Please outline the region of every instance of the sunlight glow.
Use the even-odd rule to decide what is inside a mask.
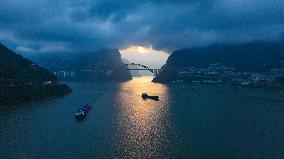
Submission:
[[[142,53],[140,54],[149,53],[149,49],[141,46],[138,46],[137,48],[138,52]]]
[[[160,68],[165,64],[167,59],[169,55],[170,54],[162,50],[156,50],[151,47],[153,46],[145,47],[147,46],[133,45],[127,48],[120,49],[120,52],[123,58],[127,60],[132,63],[136,63],[145,65],[151,68]]]
[[[136,156],[151,158],[156,154],[156,150],[158,150],[162,148],[160,143],[167,142],[167,129],[171,125],[168,116],[169,111],[168,94],[168,89],[166,85],[153,83],[151,82],[152,78],[150,77],[144,77],[140,78],[137,78],[130,81],[126,82],[120,84],[120,92],[113,98],[116,98],[118,103],[119,103],[117,108],[119,113],[117,120],[119,124],[119,135],[116,135],[120,138],[121,142],[117,143],[124,148],[124,150]],[[152,95],[156,95],[160,96],[161,101],[157,102],[153,102],[152,100],[142,100],[141,95],[144,91]]]

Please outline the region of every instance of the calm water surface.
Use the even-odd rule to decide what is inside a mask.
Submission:
[[[27,159],[46,159],[53,158],[67,159],[120,158],[159,158],[220,159],[224,158],[233,159],[279,159],[284,157],[284,92],[268,92],[268,91],[232,88],[222,85],[186,85],[185,88],[194,88],[194,90],[186,89],[179,85],[167,85],[151,83],[149,77],[145,77],[122,83],[70,83],[74,91],[73,94],[63,97],[32,104],[0,108],[0,158]],[[90,103],[93,107],[86,120],[79,122],[74,119],[73,114],[83,103]],[[145,100],[141,99],[141,92],[160,96],[160,101]]]

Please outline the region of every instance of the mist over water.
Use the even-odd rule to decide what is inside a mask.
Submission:
[[[283,92],[270,92],[266,91],[234,88],[223,85],[211,85],[191,84],[182,86],[151,83],[151,78],[143,77],[122,83],[69,83],[74,90],[73,94],[63,97],[25,105],[1,108],[0,115],[0,158],[32,159],[41,158],[149,158],[214,158],[218,159],[223,158],[249,159],[266,158],[274,159],[283,157],[284,129],[284,121]],[[86,120],[79,122],[74,119],[74,112],[85,103],[90,103],[93,107]],[[160,101],[144,100],[140,97],[143,92],[160,97]]]

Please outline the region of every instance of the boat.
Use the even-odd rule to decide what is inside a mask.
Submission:
[[[146,93],[142,93],[142,98],[145,99],[159,100],[159,96],[150,96]]]
[[[77,120],[81,120],[86,118],[87,114],[84,112],[76,112],[75,117]]]
[[[85,105],[81,108],[75,113],[75,117],[77,120],[81,120],[85,119],[87,115],[91,108],[92,107],[87,104]]]

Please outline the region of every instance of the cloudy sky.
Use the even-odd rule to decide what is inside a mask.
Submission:
[[[157,50],[162,50],[169,53],[174,50],[186,47],[191,47],[208,45],[213,43],[232,42],[243,42],[255,40],[268,40],[283,39],[284,33],[284,0],[147,0],[143,1],[129,0],[122,1],[116,0],[7,0],[0,0],[0,42],[19,52],[39,53],[44,52],[76,52],[89,51],[105,47],[118,48],[122,50],[135,45],[150,47]]]

